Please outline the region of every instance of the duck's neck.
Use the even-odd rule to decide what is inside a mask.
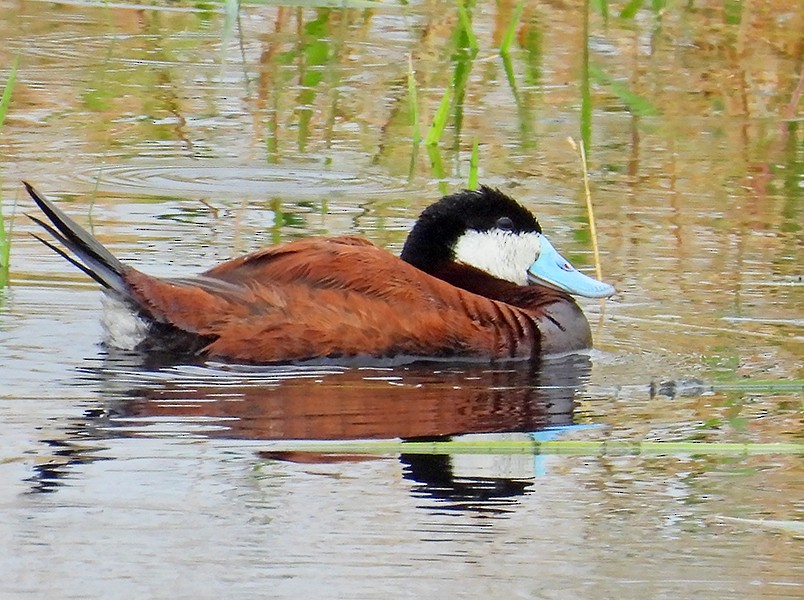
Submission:
[[[473,267],[452,262],[446,262],[429,270],[428,273],[461,289],[532,312],[537,312],[547,305],[557,302],[565,302],[575,305],[575,301],[571,296],[563,292],[539,285],[528,285],[524,286],[492,276],[485,272]]]

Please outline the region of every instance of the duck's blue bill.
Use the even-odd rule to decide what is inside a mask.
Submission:
[[[590,277],[578,271],[563,257],[556,250],[544,235],[540,235],[540,249],[539,258],[528,268],[528,278],[529,282],[548,286],[575,295],[593,298],[604,298],[615,294],[615,287]]]

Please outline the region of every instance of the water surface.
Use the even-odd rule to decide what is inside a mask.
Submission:
[[[147,6],[0,2],[0,82],[21,57],[12,105],[0,134],[0,186],[4,216],[14,215],[10,286],[0,289],[0,530],[3,597],[323,597],[730,598],[799,598],[803,595],[801,456],[639,455],[329,455],[281,450],[286,440],[526,439],[801,443],[804,299],[802,295],[802,10],[792,2],[668,4],[662,12],[640,9],[632,20],[592,13],[584,36],[582,3],[525,3],[508,62],[497,52],[515,5],[479,3],[472,18],[479,49],[470,53],[453,4],[416,3],[346,8],[247,5],[232,19],[221,6]],[[153,274],[187,274],[244,251],[311,235],[361,235],[397,253],[419,211],[442,194],[465,186],[473,138],[479,140],[481,180],[509,192],[534,210],[555,245],[586,272],[594,267],[579,158],[565,138],[579,138],[588,131],[590,179],[604,278],[619,289],[611,301],[582,303],[595,333],[595,351],[527,369],[505,366],[430,364],[361,368],[334,365],[245,368],[223,364],[163,365],[106,353],[100,345],[100,294],[95,285],[27,234],[35,229],[20,213],[34,210],[18,181],[31,180],[124,260]],[[423,134],[447,88],[458,91],[437,153],[411,144],[408,56],[415,70]]]

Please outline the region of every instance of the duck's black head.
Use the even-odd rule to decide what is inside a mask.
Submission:
[[[478,190],[466,190],[444,197],[424,210],[411,231],[404,246],[400,258],[426,272],[433,272],[446,262],[459,262],[473,266],[503,279],[522,284],[526,283],[526,273],[538,252],[539,247],[538,234],[542,233],[539,223],[530,211],[502,192],[482,185]]]
[[[539,223],[530,211],[508,196],[497,190],[484,186],[475,191],[466,190],[446,196],[423,211],[410,233],[403,248],[401,258],[421,270],[437,276],[449,263],[473,267],[495,278],[519,285],[538,284],[568,293],[593,297],[605,297],[614,293],[614,288],[580,273],[556,251],[542,233]]]

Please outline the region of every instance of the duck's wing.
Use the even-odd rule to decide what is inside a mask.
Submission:
[[[228,280],[252,279],[262,277],[287,279],[290,273],[295,273],[294,265],[306,264],[308,256],[319,255],[326,253],[333,255],[351,248],[366,248],[379,249],[371,242],[362,238],[351,236],[340,236],[324,238],[307,238],[290,242],[279,246],[266,247],[251,253],[228,260],[204,272],[203,275]]]

